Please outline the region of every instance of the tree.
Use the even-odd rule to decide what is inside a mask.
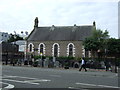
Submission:
[[[28,35],[28,33],[29,32],[25,31],[25,34]]]
[[[108,47],[108,53],[113,56],[117,57],[115,58],[120,57],[119,54],[120,56],[120,39],[110,38],[107,43]]]
[[[107,43],[108,47],[108,54],[113,57],[115,57],[114,64],[115,64],[115,71],[117,74],[117,67],[116,66],[119,66],[120,62],[120,39],[110,38],[112,39],[109,39]]]
[[[22,36],[23,35],[23,31],[21,31]]]
[[[84,40],[83,43],[83,44],[85,48],[85,50],[90,51],[91,51],[91,52],[94,58],[95,57],[96,57],[98,53],[98,50],[103,52],[103,50],[104,52],[107,47],[106,44],[107,46],[106,42],[109,37],[108,32],[106,29],[104,32],[100,29],[95,30],[97,29],[93,29],[92,31],[92,35]]]
[[[10,34],[10,39],[9,37],[8,42],[13,42],[19,40],[23,40],[23,37],[18,36],[20,35],[14,34]]]

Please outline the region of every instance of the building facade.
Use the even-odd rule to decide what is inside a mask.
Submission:
[[[38,18],[36,18],[35,21],[34,29],[33,30],[28,37],[27,42],[27,54],[40,55],[48,56],[59,57],[85,57],[85,51],[82,43],[85,38],[90,36],[93,29],[94,27],[95,29],[95,22],[93,22],[93,25],[78,26],[75,24],[72,26],[54,26],[54,25],[46,27],[38,27]]]
[[[16,60],[21,59],[23,59],[24,53],[17,51],[19,50],[19,46],[16,44],[14,44],[6,42],[2,42],[0,45],[1,49],[0,47],[0,53],[2,57],[1,59],[4,64],[4,62],[8,63],[9,61],[9,63],[13,61],[14,60],[18,61]]]

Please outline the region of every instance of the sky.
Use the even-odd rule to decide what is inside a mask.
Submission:
[[[24,31],[28,31],[29,33],[33,30],[34,26],[34,21],[35,17],[38,17],[39,21],[39,25],[40,27],[47,26],[53,26],[51,25],[60,26],[72,26],[75,24],[79,26],[86,25],[92,25],[94,20],[96,23],[97,30],[98,29],[104,30],[102,31],[108,30],[110,37],[117,38],[118,38],[118,1],[120,0],[0,0],[0,32],[3,32],[14,33],[14,30],[15,32],[20,34],[21,31],[26,32]]]

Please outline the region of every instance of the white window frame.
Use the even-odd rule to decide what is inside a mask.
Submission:
[[[34,52],[34,44],[33,43],[29,43],[28,46],[28,52],[32,52],[30,53]],[[30,51],[30,45],[32,45],[32,51]]]
[[[57,53],[58,57],[57,55],[58,58],[60,54],[60,45],[57,43],[54,43],[52,47],[52,55],[54,58],[54,46],[57,44],[58,48],[58,55]]]
[[[73,44],[71,45],[73,45],[73,55],[71,56],[75,57],[75,45],[72,43],[69,43],[67,46],[67,58],[69,55],[69,45]]]
[[[82,46],[82,57],[85,57],[85,52],[86,54],[84,46]]]
[[[43,45],[43,54],[45,57],[45,44],[44,43],[40,43],[38,47],[38,54],[40,54],[40,46]]]

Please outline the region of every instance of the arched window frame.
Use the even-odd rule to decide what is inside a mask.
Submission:
[[[83,45],[82,48],[82,57],[85,57],[85,49]]]
[[[30,53],[34,52],[34,47],[33,43],[30,43],[28,46],[28,52],[32,52]],[[32,46],[32,51],[30,51],[30,46]]]
[[[69,55],[69,46],[72,45],[73,47],[73,55],[71,56],[75,57],[75,45],[73,43],[69,43],[67,46],[67,58]]]
[[[43,45],[43,54],[45,57],[45,44],[44,43],[40,43],[38,47],[38,54],[40,54],[40,46]]]
[[[57,45],[58,46],[58,50],[57,57],[59,57],[60,53],[60,45],[58,43],[54,43],[52,47],[52,55],[54,58],[54,46]]]

